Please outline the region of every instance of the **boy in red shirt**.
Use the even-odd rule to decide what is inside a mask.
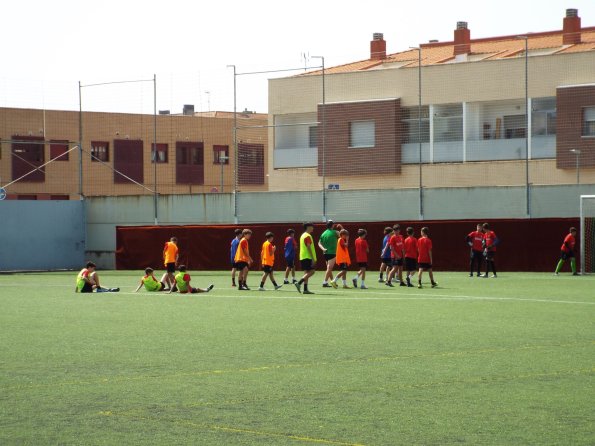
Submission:
[[[265,234],[266,240],[262,245],[261,254],[261,261],[263,272],[259,289],[259,291],[265,291],[264,285],[267,278],[269,276],[275,290],[277,290],[282,287],[277,284],[274,278],[273,273],[273,268],[275,256],[275,252],[276,248],[273,242],[274,235],[272,232],[268,232]]]
[[[364,229],[358,229],[358,237],[355,242],[356,262],[358,263],[359,269],[358,273],[356,277],[352,279],[354,287],[357,288],[358,284],[357,281],[357,277],[361,277],[361,289],[367,289],[367,286],[365,284],[365,278],[368,258],[369,248],[368,243],[366,239],[367,231]]]
[[[576,270],[576,264],[574,252],[574,248],[576,243],[576,236],[577,230],[572,226],[569,230],[569,234],[565,238],[561,247],[561,255],[558,263],[555,270],[555,275],[558,275],[566,260],[570,259],[572,274],[576,276],[578,274]]]
[[[481,277],[481,269],[483,258],[483,231],[482,226],[479,222],[476,227],[476,230],[469,233],[466,238],[467,243],[471,249],[470,256],[470,272],[469,277],[473,277],[473,273],[475,264],[477,264],[477,277]]]
[[[484,234],[483,239],[484,255],[486,259],[486,273],[482,277],[487,278],[489,274],[490,266],[491,266],[493,274],[492,277],[497,279],[497,274],[496,270],[495,261],[496,247],[498,243],[498,239],[494,231],[490,230],[488,223],[484,223],[482,227]]]
[[[402,278],[404,247],[404,243],[402,235],[400,233],[400,225],[396,223],[393,227],[393,234],[389,240],[389,245],[391,253],[392,264],[392,268],[389,273],[385,285],[393,287],[392,280],[397,274],[400,286],[406,286]]]
[[[408,273],[406,277],[407,287],[414,287],[411,283],[411,279],[415,274],[417,267],[418,250],[417,239],[413,236],[414,232],[413,227],[409,227],[405,230],[408,236],[404,241],[405,256],[404,261],[404,265],[405,269]]]
[[[428,235],[429,230],[426,226],[421,229],[421,236],[418,240],[418,263],[419,267],[418,278],[418,288],[422,288],[422,275],[423,271],[428,271],[429,276],[432,288],[436,287],[437,283],[434,281],[432,269],[432,264],[433,260],[432,255],[432,242]]]

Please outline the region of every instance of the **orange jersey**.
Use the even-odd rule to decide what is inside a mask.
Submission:
[[[351,264],[350,257],[348,250],[348,246],[346,240],[340,238],[337,243],[336,262],[338,264],[340,264],[344,263],[348,265],[350,265]]]
[[[248,241],[246,238],[242,238],[239,243],[238,248],[236,252],[235,259],[234,259],[236,263],[238,262],[242,262],[249,263],[250,258],[249,255],[249,248]]]
[[[261,251],[261,264],[264,266],[274,266],[274,257],[275,247],[272,243],[267,240],[263,243]]]
[[[178,248],[176,244],[172,242],[166,242],[164,248],[163,254],[164,260],[164,265],[167,265],[169,263],[175,263],[177,262],[178,252],[179,252]]]

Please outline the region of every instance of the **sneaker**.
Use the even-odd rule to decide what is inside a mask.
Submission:
[[[394,287],[394,284],[393,286],[392,282],[385,282],[385,285],[390,287]]]
[[[328,288],[332,286],[328,283],[323,283],[322,286],[324,288]]]
[[[557,276],[560,274],[558,272],[554,272],[554,275]]]
[[[572,273],[573,276],[577,276],[580,274],[577,272]]]
[[[378,281],[380,283],[384,283],[385,282],[383,278],[379,278]]]
[[[315,294],[315,293],[308,290],[304,290],[303,294]]]
[[[347,285],[343,285],[342,288],[345,289],[350,289],[353,288]]]
[[[233,281],[231,286],[233,287],[236,287],[236,283],[234,282]]]
[[[288,280],[284,280],[283,284],[284,283],[285,284],[289,284],[290,282]]]
[[[473,276],[472,272],[470,275],[469,273],[469,277],[473,277]]]
[[[497,276],[498,275],[494,274],[490,277],[493,278],[497,278]]]
[[[292,283],[295,284],[299,282],[295,279],[292,279]]]
[[[417,287],[420,289],[422,288],[422,284],[419,282]]]
[[[246,290],[250,291],[249,290],[251,289],[246,285],[245,284],[243,289]]]
[[[399,286],[404,287],[405,287],[408,285],[404,282],[400,282]]]
[[[337,289],[338,287],[337,283],[333,281],[332,280],[331,285],[334,289]]]
[[[438,286],[439,285],[435,282],[434,281],[431,285],[432,288],[434,288]]]
[[[364,285],[362,285],[361,284],[360,289],[368,289],[368,287]]]
[[[302,293],[301,288],[301,284],[298,282],[294,283],[294,284],[296,288],[299,293]]]
[[[283,285],[275,285],[274,288],[276,290],[280,289],[282,286]]]
[[[352,281],[354,288],[357,288],[358,284],[357,286],[357,279],[355,278],[353,278]]]
[[[265,291],[267,290],[263,287],[259,287],[258,290],[261,291]]]
[[[480,277],[484,278],[488,278],[489,277],[487,273],[485,274],[484,274]]]
[[[108,290],[104,288],[98,287],[97,289],[96,287],[96,292],[99,293],[108,292]]]
[[[206,292],[212,291],[211,290],[215,287],[213,286],[215,285],[211,284],[206,288]]]
[[[407,284],[407,287],[414,287],[413,284],[412,285],[409,281]]]

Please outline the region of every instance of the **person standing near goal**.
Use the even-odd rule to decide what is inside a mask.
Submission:
[[[466,241],[471,249],[470,256],[470,270],[469,277],[473,277],[474,266],[476,265],[477,269],[477,277],[481,277],[481,269],[483,258],[483,234],[484,236],[482,225],[478,223],[475,231],[470,232],[466,237]]]
[[[492,270],[492,277],[497,279],[497,275],[495,263],[496,246],[500,243],[494,231],[490,230],[488,223],[484,223],[482,227],[484,232],[483,239],[484,254],[486,261],[486,273],[482,276],[485,278],[489,277],[490,265]]]
[[[555,270],[555,275],[558,275],[564,264],[567,259],[570,259],[570,262],[572,273],[574,276],[578,275],[576,268],[576,262],[574,253],[574,249],[576,242],[576,237],[577,231],[575,227],[571,227],[568,234],[566,236],[561,247],[561,254]]]

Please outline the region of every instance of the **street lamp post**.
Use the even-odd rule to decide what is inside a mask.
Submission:
[[[571,149],[570,152],[575,154],[576,158],[576,184],[579,185],[580,183],[580,158],[581,150],[579,149]]]

